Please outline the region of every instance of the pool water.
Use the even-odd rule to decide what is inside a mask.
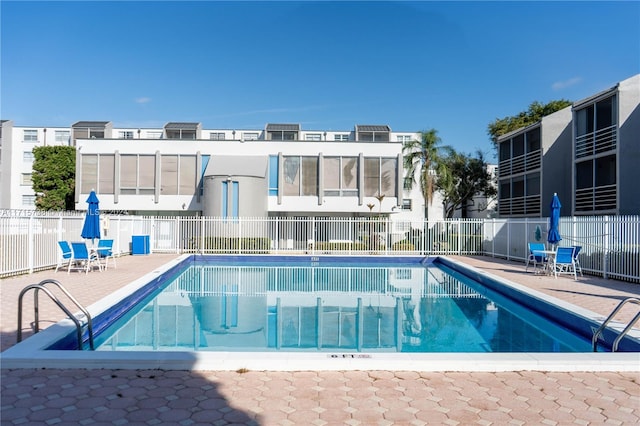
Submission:
[[[240,261],[192,263],[97,335],[96,349],[102,351],[211,351],[360,352],[591,352],[591,342],[532,312],[516,302],[441,264],[373,260],[366,262],[254,262]]]

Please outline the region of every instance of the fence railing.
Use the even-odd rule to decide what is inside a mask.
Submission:
[[[150,251],[159,253],[244,254],[303,254],[312,255],[331,254],[350,255],[484,255],[525,262],[527,255],[527,242],[547,240],[548,218],[504,219],[454,219],[428,222],[420,220],[404,221],[391,218],[317,218],[310,217],[262,218],[177,217],[102,215],[102,238],[114,239],[114,254],[119,255],[132,253],[132,236],[142,235],[149,236]],[[640,283],[640,216],[592,216],[586,217],[564,217],[560,219],[561,245],[582,245],[579,257],[583,271],[589,274]],[[75,212],[50,214],[3,211],[0,215],[0,278],[54,267],[61,257],[57,242],[82,240],[80,236],[85,215]]]

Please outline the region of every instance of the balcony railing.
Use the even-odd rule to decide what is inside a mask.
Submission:
[[[606,152],[611,151],[616,149],[617,141],[617,124],[609,127],[592,132],[576,137],[575,148],[576,146],[575,158],[581,158]]]

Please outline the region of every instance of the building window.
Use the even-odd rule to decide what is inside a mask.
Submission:
[[[285,196],[318,196],[318,157],[305,157],[293,156],[284,158],[284,181],[283,188]]]
[[[23,161],[26,163],[33,163],[34,159],[35,159],[34,155],[32,151],[24,151],[23,154]]]
[[[575,111],[574,115],[575,143],[575,157],[580,158],[605,153],[605,152],[615,150],[617,143],[617,96],[613,95]]]
[[[222,184],[221,217],[225,218],[237,218],[239,215],[239,182],[235,181],[223,181]]]
[[[410,199],[403,199],[402,202],[402,207],[401,207],[403,211],[411,211],[412,209],[412,200]]]
[[[397,135],[397,141],[400,142],[404,143],[409,142],[414,139],[409,135]]]
[[[55,133],[55,140],[56,144],[61,145],[68,145],[70,141],[70,131],[62,130],[56,130]]]
[[[25,207],[35,207],[36,197],[35,195],[22,195],[22,206]]]
[[[356,138],[358,141],[369,142],[390,142],[390,129],[387,125],[382,126],[376,125],[356,125]]]
[[[349,134],[335,134],[334,137],[334,141],[348,141],[349,139]]]
[[[120,131],[119,134],[119,138],[122,139],[133,139],[134,137],[134,132],[132,131]]]
[[[21,176],[21,185],[26,186],[31,186],[32,184],[32,174],[30,173],[23,173]]]
[[[364,197],[375,197],[381,195],[388,197],[393,197],[397,196],[396,190],[397,168],[397,160],[394,158],[364,158]]]
[[[100,154],[98,164],[98,183],[96,190],[101,194],[114,194],[115,184],[115,155],[111,154]]]
[[[278,168],[279,162],[278,156],[273,156],[269,156],[269,196],[278,196],[278,175],[279,177]]]
[[[80,189],[81,193],[89,193],[92,189],[96,189],[97,185],[98,177],[98,154],[87,154],[81,156],[81,184]]]
[[[161,159],[161,168],[160,172],[161,186],[161,195],[194,195],[196,192],[197,177],[196,172],[196,156],[163,155]]]
[[[325,196],[358,196],[358,191],[357,183],[358,181],[358,164],[357,157],[325,157],[323,162],[324,180],[323,184]]]
[[[38,142],[38,131],[34,129],[30,129],[28,130],[24,130],[24,134],[23,139],[24,142],[31,142],[33,143]]]
[[[224,132],[210,132],[210,140],[224,140],[226,139],[225,134]]]
[[[305,140],[308,141],[321,141],[322,137],[323,136],[319,133],[310,133],[305,135]]]
[[[243,135],[243,140],[246,141],[258,140],[259,134],[260,133],[250,132],[244,132]]]
[[[155,156],[151,155],[122,155],[120,158],[120,190],[121,194],[130,195],[153,195],[155,192],[155,177],[156,173],[155,166]]]

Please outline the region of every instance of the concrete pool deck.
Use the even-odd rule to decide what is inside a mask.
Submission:
[[[2,425],[17,424],[265,424],[363,425],[374,424],[637,424],[640,420],[640,371],[580,372],[519,371],[515,372],[434,372],[377,370],[361,371],[187,371],[144,369],[7,369],[2,367]],[[118,258],[118,268],[86,274],[47,271],[0,280],[2,351],[15,344],[18,294],[27,285],[49,278],[58,279],[83,305],[87,306],[178,256],[155,254],[148,256],[127,256]],[[564,277],[556,279],[525,272],[524,264],[485,257],[453,257],[466,264],[573,304],[606,317],[624,297],[640,296],[640,285],[584,276],[577,281]],[[40,304],[41,328],[53,324],[65,316],[59,309],[42,297]],[[33,320],[32,297],[26,297],[23,315],[23,328]],[[626,308],[615,318],[622,322],[631,319],[636,312]],[[24,328],[24,338],[30,331]]]

